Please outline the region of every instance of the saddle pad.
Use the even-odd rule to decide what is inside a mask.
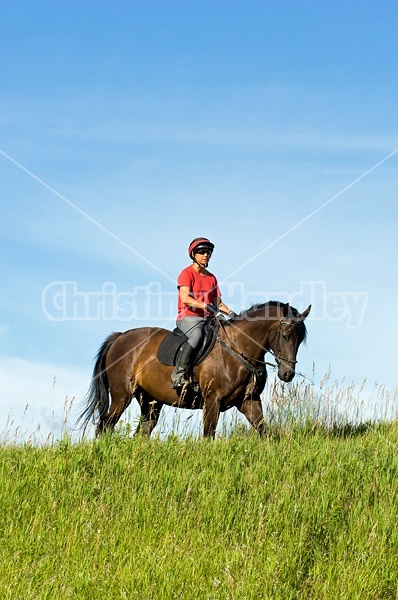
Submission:
[[[160,344],[158,349],[157,356],[158,360],[163,364],[169,366],[173,366],[174,362],[175,356],[179,348],[187,339],[187,338],[184,334],[171,332],[164,338]]]
[[[165,337],[160,344],[158,349],[157,356],[158,360],[163,364],[169,366],[173,366],[175,363],[175,357],[179,348],[188,338],[177,328]],[[216,341],[218,329],[218,322],[211,320],[207,324],[204,330],[203,342],[193,361],[194,366],[198,365],[207,357],[214,347]]]

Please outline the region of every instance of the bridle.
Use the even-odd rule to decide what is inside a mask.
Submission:
[[[281,362],[286,362],[295,365],[299,361],[289,359],[283,356],[281,352],[281,345],[282,325],[284,324],[291,325],[292,323],[286,320],[280,319],[279,326],[277,331],[269,344],[269,348],[266,348],[258,344],[265,352],[270,352],[274,357],[277,364],[276,365],[259,359],[249,357],[242,353],[238,349],[229,337],[221,320],[216,317],[229,342],[229,345],[224,342],[218,334],[217,340],[224,349],[233,356],[250,371],[260,377],[264,372],[267,365],[275,368],[280,365]],[[275,339],[277,337],[277,343],[276,350],[275,352],[271,346]]]
[[[286,362],[294,365],[299,361],[286,358],[286,357],[282,356],[281,349],[281,345],[282,325],[286,324],[287,325],[292,325],[292,322],[280,319],[279,326],[277,331],[275,335],[270,342],[269,345],[270,346],[269,351],[273,355],[278,366],[282,362]],[[275,339],[277,337],[276,351],[273,350],[272,345]]]

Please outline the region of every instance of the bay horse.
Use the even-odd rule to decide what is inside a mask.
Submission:
[[[163,365],[157,358],[157,351],[161,342],[171,331],[162,328],[144,327],[113,333],[104,341],[97,354],[92,381],[86,399],[86,405],[78,421],[82,421],[84,430],[92,418],[96,423],[96,435],[112,430],[134,396],[140,404],[141,418],[136,431],[149,436],[157,424],[163,404],[179,408],[203,409],[203,436],[214,437],[220,413],[235,406],[262,437],[266,432],[260,395],[264,389],[267,377],[265,358],[265,352],[272,352],[278,368],[278,378],[284,382],[290,382],[295,376],[296,357],[299,346],[306,338],[306,328],[304,322],[310,311],[311,305],[302,314],[288,304],[272,301],[253,306],[229,321],[220,319],[217,340],[213,350],[195,369],[200,391],[195,393],[190,389],[179,393],[171,387],[170,378],[172,367]]]

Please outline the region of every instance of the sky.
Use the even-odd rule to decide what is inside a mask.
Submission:
[[[3,1],[0,8],[0,164],[1,246],[0,379],[2,383],[0,430],[28,436],[38,430],[43,437],[65,430],[64,404],[81,402],[89,386],[95,353],[109,333],[141,326],[175,327],[177,274],[188,264],[187,247],[193,238],[205,235],[216,244],[210,267],[218,278],[225,303],[238,312],[256,301],[287,300],[301,312],[311,303],[307,345],[300,347],[298,370],[318,385],[330,371],[331,379],[369,391],[381,385],[393,398],[397,391],[395,306],[398,288],[397,257],[398,81],[396,76],[398,7],[394,1],[356,2],[194,0],[98,1]]]

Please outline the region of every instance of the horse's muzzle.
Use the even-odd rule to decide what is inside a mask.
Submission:
[[[291,382],[295,375],[295,370],[289,369],[285,368],[287,367],[283,367],[278,370],[278,376],[282,381],[288,383],[286,382]]]

